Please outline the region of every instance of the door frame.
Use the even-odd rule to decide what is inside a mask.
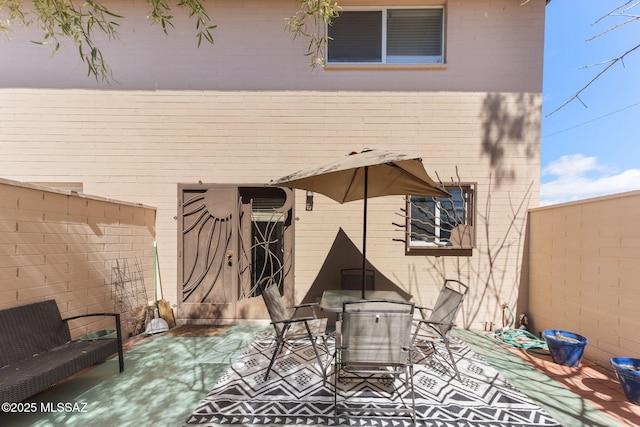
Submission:
[[[295,209],[294,190],[268,186],[264,184],[253,185],[249,184],[184,183],[178,183],[177,217],[177,266],[178,324],[217,324],[250,323],[269,319],[269,315],[259,294],[243,298],[242,277],[240,257],[247,244],[247,237],[242,235],[251,229],[251,204],[245,200],[255,193],[280,191],[284,197],[284,203],[277,211],[284,212],[284,276],[283,290],[285,301],[290,305],[294,304],[295,286],[294,258],[295,250]],[[233,268],[231,290],[237,298],[233,299],[232,306],[222,310],[215,309],[215,304],[202,303],[199,309],[196,303],[183,303],[184,247],[185,242],[183,233],[184,195],[185,191],[199,191],[205,192],[210,189],[233,190],[236,203],[232,212],[233,246],[230,250],[233,254],[232,264]]]

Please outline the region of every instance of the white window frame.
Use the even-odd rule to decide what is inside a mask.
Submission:
[[[465,246],[453,245],[451,241],[446,241],[441,239],[441,233],[440,221],[441,219],[439,203],[435,203],[433,217],[434,239],[430,241],[416,240],[412,239],[413,227],[412,229],[411,204],[411,196],[407,196],[407,203],[406,210],[407,214],[405,248],[405,255],[431,255],[440,256],[444,255],[467,256],[472,255],[472,251],[475,246],[476,237],[475,233],[476,209],[477,205],[476,198],[477,192],[475,183],[461,183],[445,187],[449,189],[461,189],[467,194],[467,198],[463,200],[465,216],[465,222],[459,225],[464,226],[461,230],[465,235]]]
[[[326,64],[329,66],[352,65],[371,66],[381,65],[400,66],[441,66],[446,64],[445,57],[446,11],[444,6],[398,6],[372,7],[343,7],[342,12],[354,12],[377,11],[381,12],[382,24],[381,47],[382,50],[380,62],[337,61],[329,61],[329,45],[326,46]],[[410,10],[417,9],[421,10],[436,9],[442,10],[442,18],[441,49],[442,55],[436,59],[429,61],[422,60],[413,62],[406,62],[388,61],[387,50],[387,19],[389,10]],[[325,32],[329,37],[329,26],[326,26]]]

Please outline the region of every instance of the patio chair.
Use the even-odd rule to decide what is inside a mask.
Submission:
[[[341,290],[362,290],[362,268],[348,268],[341,270]],[[374,271],[370,269],[365,269],[365,290],[374,290],[375,288]]]
[[[327,322],[327,318],[318,318],[315,308],[317,304],[313,303],[303,304],[291,307],[286,307],[277,285],[274,284],[266,287],[262,291],[262,296],[270,316],[271,322],[274,328],[276,345],[269,366],[265,375],[265,381],[267,380],[276,359],[286,344],[304,339],[309,339],[311,343],[324,378],[326,375],[326,370],[319,353],[316,343],[317,338],[321,338],[323,342],[326,354],[329,354],[327,343],[327,335],[326,330]],[[311,316],[305,317],[296,317],[298,310],[305,308],[311,310]]]
[[[449,364],[453,369],[458,380],[461,381],[461,376],[457,368],[455,359],[451,350],[449,335],[455,324],[455,320],[464,300],[466,294],[468,290],[468,286],[459,281],[447,279],[444,283],[435,304],[432,308],[416,307],[421,315],[421,319],[417,320],[413,341],[416,347],[420,347],[421,342],[430,345],[437,355],[436,343],[443,343],[448,353],[451,362]]]
[[[334,380],[334,397],[335,417],[340,412],[369,413],[409,413],[414,423],[416,419],[414,387],[413,380],[413,366],[411,362],[412,325],[414,309],[414,304],[410,302],[387,300],[359,300],[344,303],[339,333],[336,334],[336,344]],[[344,389],[344,408],[338,408],[338,383],[343,382],[347,385],[346,379],[371,382],[381,380],[386,384],[391,377],[393,387],[390,398],[396,392],[405,407],[389,406],[371,407],[370,402],[351,404],[347,403],[350,392]],[[411,393],[411,407],[407,406],[395,380],[401,380],[405,389]],[[363,389],[357,385],[356,390]]]

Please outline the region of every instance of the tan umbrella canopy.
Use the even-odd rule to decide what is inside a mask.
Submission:
[[[340,203],[358,200],[364,200],[364,209],[362,277],[363,281],[362,296],[364,300],[365,282],[367,210],[367,198],[391,195],[413,195],[443,197],[450,197],[449,193],[440,185],[434,182],[427,174],[420,158],[414,158],[407,155],[392,152],[366,149],[360,152],[353,152],[348,155],[316,167],[302,170],[272,181],[270,185],[285,187],[290,187],[320,193]]]

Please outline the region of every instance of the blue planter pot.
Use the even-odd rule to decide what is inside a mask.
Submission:
[[[588,343],[588,339],[578,334],[567,331],[557,330],[544,330],[543,335],[546,342],[553,361],[558,364],[571,367],[579,367],[584,351],[584,349]]]
[[[630,402],[636,405],[640,405],[640,359],[621,357],[613,357],[610,361],[616,372],[620,383],[627,398]]]

